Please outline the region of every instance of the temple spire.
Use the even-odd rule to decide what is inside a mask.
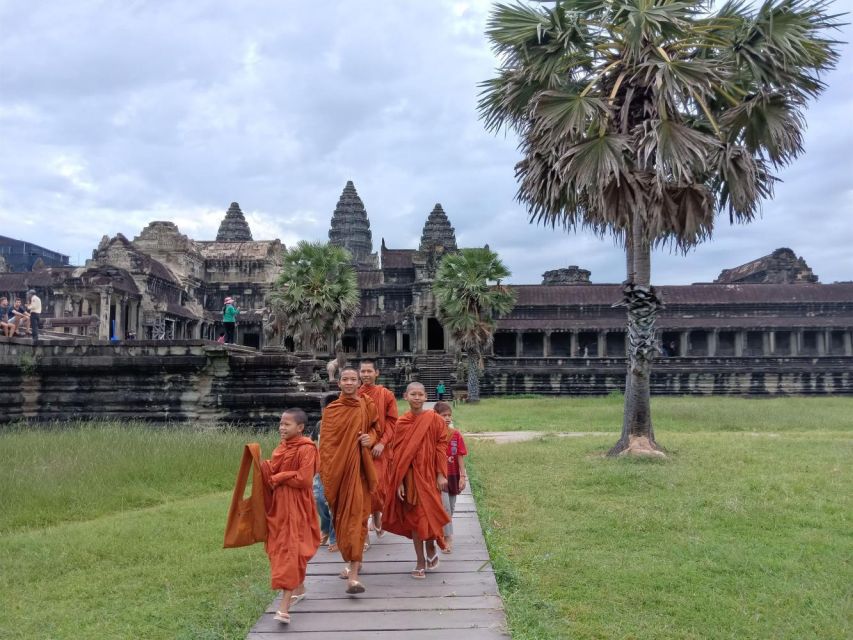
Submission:
[[[372,263],[372,237],[369,220],[363,203],[356,190],[352,181],[348,181],[345,186],[333,213],[329,235],[330,244],[346,248],[351,254],[356,265],[367,265]]]
[[[423,229],[419,250],[422,251],[431,251],[438,247],[442,247],[444,252],[457,250],[455,231],[450,222],[441,205],[437,203],[432,211],[429,215]]]
[[[232,202],[225,216],[220,225],[216,238],[217,242],[239,242],[252,241],[252,234],[243,214],[237,202]]]

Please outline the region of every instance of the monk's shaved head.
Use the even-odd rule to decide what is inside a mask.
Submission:
[[[422,383],[418,382],[412,382],[407,385],[406,392],[407,393],[411,390],[415,388],[419,388],[421,390],[425,392],[425,387]]]

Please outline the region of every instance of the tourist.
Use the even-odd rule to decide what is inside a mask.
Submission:
[[[443,381],[439,381],[439,382],[436,388],[436,392],[438,401],[442,401],[444,398],[444,394],[446,393],[446,389],[445,385]]]
[[[379,539],[385,534],[382,525],[381,513],[385,499],[389,490],[391,447],[395,425],[398,417],[397,403],[394,394],[384,386],[375,384],[380,372],[373,360],[367,359],[361,361],[359,367],[359,376],[362,384],[358,391],[359,396],[366,396],[371,398],[377,410],[379,428],[377,432],[379,440],[371,450],[377,477],[377,485],[371,497],[372,503],[371,507],[374,529]]]
[[[239,309],[234,304],[234,299],[231,297],[226,297],[224,301],[223,314],[223,322],[225,333],[225,343],[232,344],[235,342],[237,317],[239,313]]]
[[[338,551],[333,519],[328,502],[325,497],[320,474],[318,473],[314,477],[313,488],[314,498],[320,521],[321,545],[327,544],[329,553]]]
[[[371,508],[371,494],[376,488],[377,480],[371,449],[377,443],[378,415],[372,399],[358,396],[359,380],[358,373],[353,367],[346,367],[341,370],[338,382],[340,396],[325,408],[320,429],[320,473],[325,496],[332,513],[338,548],[347,566],[340,577],[347,579],[346,593],[351,594],[363,593],[366,589],[359,580],[359,575],[367,533],[367,522]]]
[[[13,319],[12,321],[13,325],[12,335],[26,335],[28,329],[30,324],[30,315],[21,298],[16,298],[11,312]]]
[[[14,316],[9,305],[7,297],[0,297],[0,332],[5,337],[10,337],[14,329]]]
[[[446,547],[443,552],[448,554],[452,552],[453,536],[453,527],[452,518],[455,510],[456,498],[465,488],[467,476],[464,464],[464,457],[468,453],[461,432],[455,428],[452,419],[452,407],[447,403],[438,401],[432,409],[441,416],[447,426],[448,434],[447,463],[448,467],[447,480],[447,489],[441,493],[444,507],[451,520],[444,528]]]
[[[405,396],[411,409],[397,420],[393,447],[392,478],[395,491],[388,496],[383,513],[385,530],[412,539],[415,548],[416,564],[410,575],[414,579],[424,579],[426,570],[436,570],[439,565],[439,556],[436,547],[444,548],[443,526],[451,520],[442,504],[441,492],[447,489],[447,453],[448,440],[447,427],[443,419],[433,411],[422,408],[427,399],[425,387],[420,383],[414,382],[408,385]]]
[[[267,537],[265,549],[269,557],[272,589],[283,589],[281,603],[273,619],[285,624],[291,621],[289,609],[305,596],[304,580],[308,561],[315,555],[320,543],[318,517],[312,492],[312,483],[318,467],[318,455],[315,443],[303,434],[307,417],[302,409],[288,409],[282,414],[279,427],[281,442],[272,455],[271,459],[262,462],[261,469],[265,483],[271,491],[271,499],[266,511],[267,527]]]
[[[40,316],[42,312],[42,304],[40,299],[36,294],[36,290],[30,289],[27,293],[27,308],[30,318],[30,324],[32,335],[32,339],[34,343],[38,342],[39,336]]]

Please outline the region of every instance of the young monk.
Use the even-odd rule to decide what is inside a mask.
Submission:
[[[366,523],[371,510],[371,494],[376,488],[377,480],[371,450],[378,440],[378,415],[372,399],[358,396],[359,380],[358,373],[352,366],[341,369],[338,384],[341,392],[339,398],[328,405],[324,411],[320,433],[320,474],[326,499],[332,512],[338,547],[343,559],[349,564],[340,577],[347,579],[346,593],[357,594],[366,591],[359,578],[367,531]]]
[[[396,398],[390,390],[381,385],[375,384],[380,373],[374,360],[361,360],[359,367],[359,376],[362,384],[358,391],[359,396],[366,396],[371,398],[377,410],[379,427],[378,432],[379,440],[373,447],[371,451],[377,476],[377,485],[371,496],[373,522],[377,537],[381,538],[384,534],[382,526],[382,516],[381,512],[388,492],[390,483],[390,459],[392,454],[391,447],[398,414]]]
[[[306,414],[300,409],[289,409],[282,414],[279,429],[281,444],[274,450],[271,459],[262,462],[261,469],[265,483],[272,493],[271,501],[267,509],[267,522],[268,536],[265,546],[270,561],[272,589],[283,589],[281,604],[273,619],[285,624],[290,622],[290,607],[305,597],[304,581],[308,562],[317,551],[320,541],[318,518],[312,489],[313,479],[318,466],[317,448],[311,439],[303,436]]]
[[[450,520],[442,504],[441,492],[447,488],[447,456],[448,438],[447,427],[443,419],[433,411],[422,409],[427,397],[425,389],[421,383],[414,382],[408,385],[405,397],[411,409],[397,420],[393,448],[394,453],[392,477],[395,490],[386,500],[383,518],[386,530],[412,539],[415,548],[416,566],[410,575],[416,579],[424,579],[426,570],[436,570],[440,564],[435,544],[444,549],[443,528]]]

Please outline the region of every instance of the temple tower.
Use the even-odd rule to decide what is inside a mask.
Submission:
[[[233,201],[220,225],[216,239],[217,242],[244,242],[253,240],[251,232],[238,203]]]
[[[441,205],[438,202],[428,217],[423,229],[419,250],[422,252],[432,252],[440,247],[439,253],[457,250],[455,231],[450,222]]]
[[[368,267],[375,267],[376,258],[372,251],[372,237],[369,220],[363,203],[356,190],[352,181],[348,181],[345,186],[333,213],[329,235],[330,244],[345,248],[352,254],[354,265]]]

